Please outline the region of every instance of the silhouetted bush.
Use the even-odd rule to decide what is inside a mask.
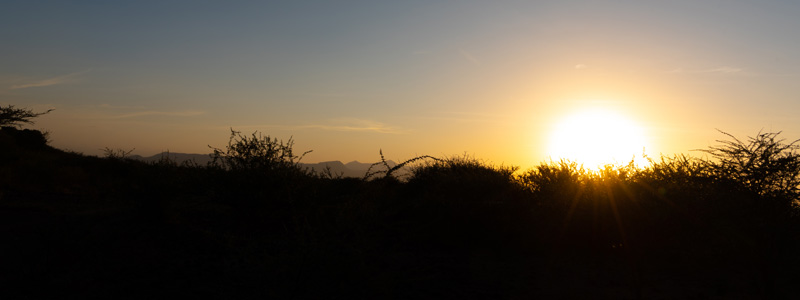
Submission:
[[[0,147],[7,151],[18,150],[22,149],[29,150],[41,150],[46,149],[47,143],[48,143],[47,134],[37,130],[24,129],[20,130],[14,127],[3,126],[5,127],[0,127]]]
[[[242,135],[239,131],[231,130],[231,135],[228,144],[224,149],[216,148],[209,146],[213,150],[211,166],[220,167],[231,170],[288,171],[294,171],[301,172],[302,170],[298,165],[299,160],[310,151],[298,156],[293,153],[292,147],[294,142],[291,138],[285,143],[269,136],[263,136],[257,132],[252,133],[250,137]]]
[[[563,197],[571,197],[583,188],[586,180],[590,179],[590,172],[574,162],[562,160],[557,163],[544,163],[521,174],[518,178],[522,184],[535,194],[541,194],[543,198],[558,197],[559,199]]]
[[[496,166],[490,165],[465,155],[426,161],[414,166],[411,170],[412,174],[408,180],[408,184],[411,188],[435,195],[439,199],[447,198],[453,201],[503,201],[502,197],[497,194],[515,190],[518,186],[513,174],[517,171],[518,167],[510,166]]]
[[[40,113],[36,113],[29,109],[17,108],[13,105],[0,106],[0,150],[6,153],[7,158],[14,156],[20,151],[36,150],[35,151],[47,150],[46,144],[48,143],[48,133],[36,130],[27,129],[21,130],[18,129],[24,124],[34,124],[33,118],[49,113],[52,109]]]

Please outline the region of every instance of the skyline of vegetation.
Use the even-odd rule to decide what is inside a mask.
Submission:
[[[796,284],[800,245],[800,210],[797,202],[800,158],[795,142],[786,143],[775,133],[762,133],[747,140],[727,140],[707,150],[720,159],[704,159],[681,155],[662,157],[644,169],[633,165],[611,165],[594,172],[568,160],[545,164],[520,172],[517,167],[489,164],[471,156],[423,157],[407,162],[411,172],[400,175],[382,159],[365,178],[349,178],[301,169],[289,143],[265,136],[232,133],[229,145],[215,151],[216,163],[202,165],[164,160],[147,164],[114,154],[101,158],[51,148],[40,131],[3,126],[0,135],[0,221],[0,236],[6,254],[0,260],[11,271],[0,277],[0,283],[13,288],[7,293],[32,296],[113,297],[148,297],[167,294],[228,297],[313,298],[337,296],[375,298],[583,298],[616,299],[716,297],[790,298],[800,292]]]

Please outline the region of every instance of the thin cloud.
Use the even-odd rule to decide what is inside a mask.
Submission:
[[[444,112],[437,113],[433,116],[423,116],[418,118],[422,119],[437,120],[451,121],[464,122],[493,122],[502,116],[497,114],[493,114],[474,112],[452,111]]]
[[[332,98],[338,98],[349,97],[352,95],[350,94],[345,93],[325,92],[303,92],[298,94],[301,96],[313,97]]]
[[[744,72],[744,69],[732,67],[720,67],[722,68],[711,69],[704,71],[707,73],[722,73],[729,74],[740,73]]]
[[[104,109],[124,109],[131,110],[142,109],[145,107],[141,106],[124,106],[114,105],[106,103],[104,103],[96,106],[96,107]]]
[[[234,126],[234,129],[241,128],[272,128],[284,130],[301,130],[312,129],[328,131],[353,132],[369,132],[391,134],[405,134],[409,131],[397,127],[388,125],[383,123],[369,120],[353,119],[348,120],[333,120],[325,124],[312,124],[290,125],[276,125],[272,124],[258,125]]]
[[[397,127],[388,125],[384,123],[371,120],[359,119],[340,119],[336,120],[331,120],[326,124],[306,124],[297,127],[300,129],[316,129],[330,131],[355,132],[370,132],[392,134],[403,134],[408,132]]]
[[[481,65],[481,61],[476,58],[475,56],[468,52],[462,49],[459,49],[459,53],[460,53],[462,57],[474,64],[477,65]]]
[[[206,112],[198,111],[181,111],[177,112],[155,111],[141,111],[143,112],[138,112],[108,117],[108,118],[113,119],[122,119],[142,117],[151,116],[159,116],[182,117],[188,117],[202,115]]]
[[[36,81],[20,84],[14,85],[10,87],[11,90],[50,86],[64,84],[74,82],[76,81],[76,77],[83,74],[88,72],[88,70],[85,71],[77,72],[59,76]]]
[[[688,69],[680,68],[670,71],[670,73],[687,74],[707,74],[711,73],[722,74],[731,74],[731,75],[735,74],[739,75],[750,74],[752,73],[745,72],[745,70],[741,68],[728,66],[723,66],[721,67],[705,69]]]
[[[298,126],[299,129],[317,129],[331,131],[358,132],[372,132],[394,134],[398,134],[405,133],[400,130],[394,127],[386,126],[382,124],[378,124],[365,126],[353,125],[323,125],[317,124],[315,125],[308,125]]]

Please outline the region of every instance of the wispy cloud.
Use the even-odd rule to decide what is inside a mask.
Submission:
[[[123,106],[112,104],[104,103],[96,106],[97,108],[106,109],[119,109],[136,110],[140,110],[145,108],[142,106],[131,106],[123,105]]]
[[[453,121],[460,122],[492,122],[502,117],[501,115],[485,113],[474,112],[454,111],[450,111],[446,112],[442,112],[436,113],[432,116],[423,116],[418,118],[424,119],[435,120]]]
[[[405,134],[409,133],[408,131],[398,127],[388,125],[384,123],[370,120],[356,119],[340,119],[338,120],[333,120],[323,123],[319,123],[292,125],[280,125],[270,124],[256,125],[234,126],[234,129],[249,128],[272,128],[284,130],[301,130],[312,129],[329,131],[352,132],[367,132],[391,134]]]
[[[48,86],[64,84],[73,82],[77,81],[78,76],[88,72],[89,70],[81,71],[55,77],[45,79],[35,80],[24,83],[13,85],[9,88],[13,90],[18,89],[22,89],[40,87],[44,87]]]
[[[476,65],[481,65],[481,61],[479,60],[473,55],[469,52],[466,51],[462,49],[459,49],[459,52],[463,58],[472,63]]]
[[[320,98],[337,98],[350,97],[353,95],[348,93],[326,92],[302,92],[298,94],[298,95],[302,96]]]
[[[742,68],[727,66],[722,66],[722,67],[703,69],[692,69],[678,68],[671,71],[669,73],[697,74],[710,73],[723,74],[752,75],[752,73],[746,71]]]
[[[158,116],[181,117],[188,117],[202,115],[206,112],[198,111],[179,111],[175,112],[163,111],[140,111],[142,112],[137,112],[119,115],[111,116],[107,118],[114,119],[124,119],[141,117],[152,116]]]
[[[375,123],[377,124],[363,125],[332,125],[312,124],[308,125],[298,126],[299,129],[316,129],[332,131],[359,132],[374,132],[379,133],[398,134],[407,133],[395,127],[387,126],[384,124]]]

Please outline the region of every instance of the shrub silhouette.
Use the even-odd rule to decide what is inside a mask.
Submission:
[[[509,166],[497,166],[489,165],[470,156],[464,155],[427,161],[413,167],[411,176],[408,182],[410,187],[433,194],[440,198],[448,198],[458,201],[493,200],[497,201],[499,199],[491,199],[492,194],[501,191],[513,190],[517,185],[513,175],[519,167]]]
[[[13,152],[27,150],[42,150],[46,149],[48,141],[47,135],[48,134],[37,130],[25,129],[20,130],[15,127],[2,127],[0,130],[0,146],[6,151],[10,153]]]
[[[39,131],[27,129],[19,130],[24,124],[34,124],[33,118],[49,113],[52,109],[40,113],[36,113],[29,109],[21,108],[17,108],[13,105],[0,106],[0,146],[10,153],[19,150],[18,147],[23,148],[40,150],[44,149],[48,141],[48,133]]]
[[[529,189],[535,193],[540,193],[551,194],[560,191],[568,191],[577,189],[583,180],[588,179],[589,171],[580,166],[575,162],[562,160],[557,163],[552,162],[548,163],[544,163],[523,173],[518,179]]]
[[[260,132],[255,132],[248,136],[244,136],[239,132],[232,129],[228,144],[225,149],[222,149],[209,146],[213,150],[211,166],[231,170],[287,171],[296,172],[303,172],[298,164],[302,157],[312,151],[308,151],[299,156],[295,155],[292,149],[294,142],[291,138],[285,143],[269,136],[263,136]]]

